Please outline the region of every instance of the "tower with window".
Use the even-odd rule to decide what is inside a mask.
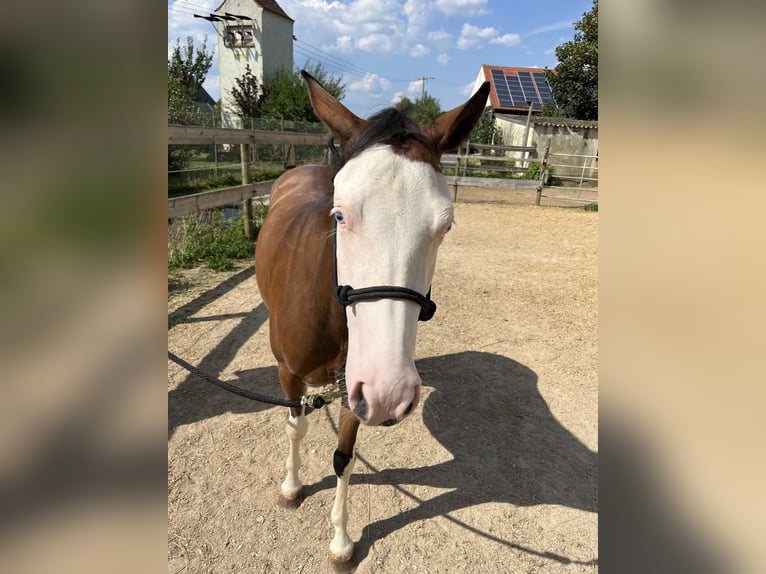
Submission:
[[[220,18],[216,25],[218,33],[218,57],[223,127],[241,127],[241,121],[231,105],[231,91],[236,79],[244,75],[248,65],[261,86],[269,79],[274,77],[281,68],[291,72],[293,65],[293,21],[284,11],[275,0],[224,0],[214,13]]]

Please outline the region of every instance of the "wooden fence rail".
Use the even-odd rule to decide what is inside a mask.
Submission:
[[[538,151],[535,147],[480,144],[467,142],[454,154],[444,154],[441,159],[441,168],[454,169],[456,175],[446,176],[447,183],[453,188],[453,199],[457,200],[459,186],[508,189],[535,189],[539,187],[540,181],[512,178],[472,177],[468,173],[478,171],[496,173],[508,173],[519,174],[526,173],[529,168],[530,156]],[[522,154],[521,158],[511,156],[517,154]]]
[[[284,145],[289,147],[286,157],[294,163],[294,145],[325,145],[329,139],[326,133],[308,133],[284,131],[268,131],[249,129],[218,128],[182,125],[168,125],[168,145],[202,145],[239,144],[241,149],[243,185],[168,199],[168,220],[221,206],[241,202],[245,215],[245,231],[248,237],[253,237],[252,223],[250,219],[253,197],[265,197],[269,194],[273,180],[264,182],[250,183],[248,158],[250,145]]]
[[[254,197],[267,197],[273,184],[273,180],[209,191],[168,199],[168,220],[215,208],[224,205],[228,205],[238,202],[252,201]]]
[[[314,133],[280,132],[242,129],[220,128],[178,125],[168,125],[168,145],[184,144],[193,145],[216,144],[269,144],[276,145],[289,144],[296,145],[324,145],[329,137],[324,133]]]
[[[261,130],[220,128],[180,125],[168,125],[168,145],[240,144],[243,164],[243,185],[168,199],[168,218],[170,219],[242,201],[245,212],[249,213],[253,197],[267,197],[273,181],[250,183],[247,160],[250,145],[285,145],[290,147],[294,159],[294,145],[327,145],[329,134]],[[442,168],[455,169],[455,175],[446,177],[448,185],[453,187],[456,200],[459,186],[483,187],[513,189],[537,189],[536,204],[540,204],[540,197],[555,197],[542,194],[546,179],[551,165],[550,160],[551,156],[564,154],[551,154],[548,143],[541,159],[536,158],[537,147],[490,145],[467,142],[454,154],[443,154],[441,162]],[[540,161],[542,169],[539,180],[507,178],[469,177],[468,172],[483,171],[501,173],[527,173],[531,161]],[[579,192],[576,201],[598,202],[592,199],[579,199]],[[245,221],[246,231],[251,234],[250,223]],[[513,157],[518,154],[522,157]]]

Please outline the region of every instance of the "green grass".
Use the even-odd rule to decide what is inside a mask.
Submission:
[[[208,212],[195,214],[173,220],[168,231],[168,271],[194,267],[203,264],[217,271],[225,271],[233,268],[233,260],[253,257],[255,242],[247,238],[244,229],[244,215],[226,222],[221,209]],[[256,235],[261,226],[267,210],[266,206],[255,203],[253,211],[253,219]]]

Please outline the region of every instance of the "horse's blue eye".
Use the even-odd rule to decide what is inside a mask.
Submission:
[[[344,217],[342,213],[337,211],[333,213],[336,223],[340,224],[344,223]]]

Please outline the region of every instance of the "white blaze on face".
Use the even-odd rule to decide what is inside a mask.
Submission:
[[[453,219],[453,209],[444,177],[429,164],[413,161],[393,152],[388,146],[377,145],[350,160],[336,176],[333,215],[337,221],[337,263],[339,284],[359,288],[382,285],[407,287],[425,295],[431,286],[438,248]],[[382,299],[355,303],[346,308],[349,332],[346,380],[350,405],[353,411],[364,397],[367,410],[367,424],[375,425],[389,419],[400,419],[418,404],[421,381],[414,364],[414,353],[420,307],[416,303],[399,299]]]

